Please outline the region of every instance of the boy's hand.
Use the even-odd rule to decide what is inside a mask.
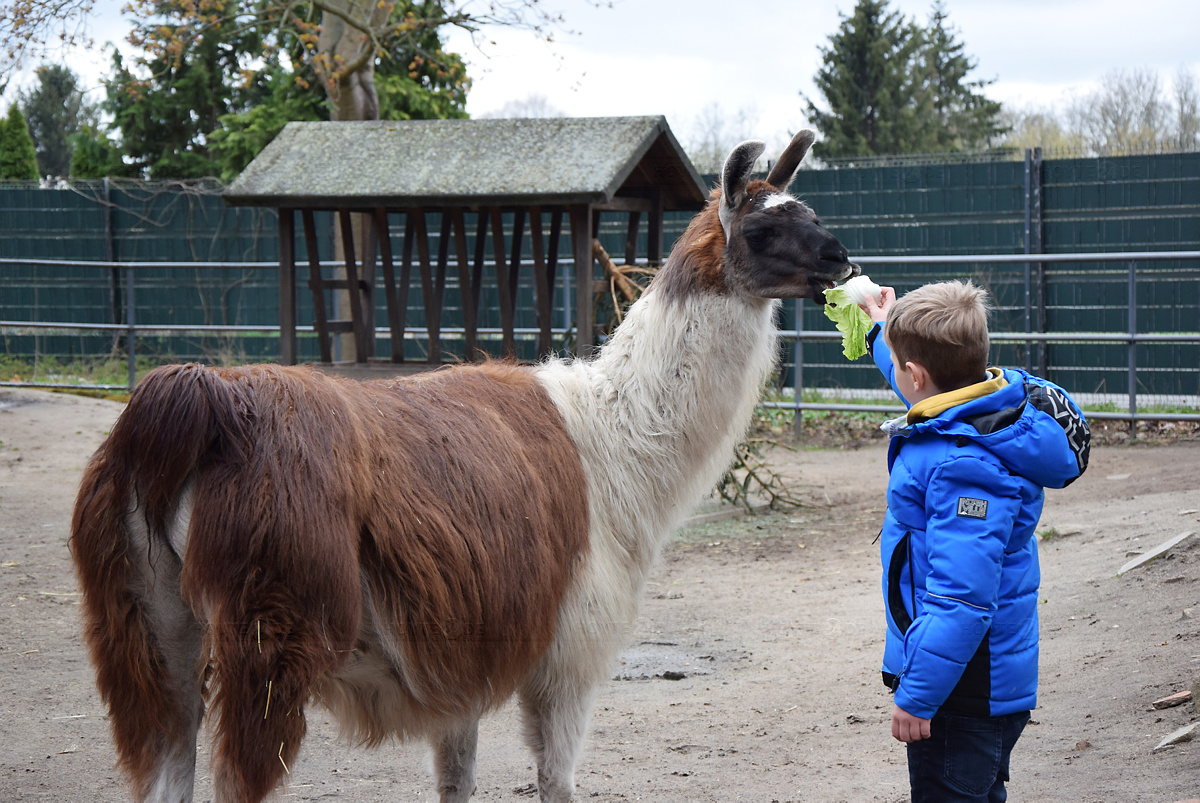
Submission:
[[[886,286],[881,287],[881,298],[879,302],[873,297],[868,296],[865,304],[858,305],[868,315],[873,322],[881,322],[885,320],[888,312],[896,300],[894,287]]]
[[[898,706],[894,705],[892,717],[892,734],[895,739],[907,743],[918,741],[930,737],[930,720],[914,716]]]

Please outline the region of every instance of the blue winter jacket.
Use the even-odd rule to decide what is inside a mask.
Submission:
[[[1082,474],[1087,464],[1090,435],[1086,421],[1072,400],[1057,386],[1019,370],[989,369],[989,382],[927,400],[894,424],[890,447],[887,510],[880,538],[887,631],[883,669],[884,681],[895,690],[895,704],[912,715],[929,719],[938,709],[977,716],[1000,716],[1036,707],[1038,648],[1037,594],[1040,579],[1035,531],[1043,507],[1044,487],[1061,488]],[[876,325],[869,338],[875,362],[896,391],[890,352]],[[927,419],[918,413],[933,410]]]

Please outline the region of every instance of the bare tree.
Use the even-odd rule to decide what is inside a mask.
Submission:
[[[547,97],[539,93],[533,93],[522,99],[508,101],[497,109],[477,116],[482,119],[493,118],[552,118],[568,116],[565,112],[551,104]]]
[[[1147,68],[1129,71],[1115,70],[1106,74],[1096,90],[1075,95],[1056,107],[1006,106],[1001,121],[1011,129],[995,144],[1020,150],[1035,147],[1072,150],[1081,154],[1100,155],[1169,149],[1190,151],[1200,148],[1200,89],[1195,75],[1183,66],[1175,74],[1168,91],[1156,72]]]
[[[87,34],[87,23],[95,0],[0,0],[0,94],[2,94],[10,77],[28,60],[40,60],[52,53],[78,46],[92,46]]]
[[[1089,151],[1099,154],[1156,146],[1168,138],[1169,105],[1165,99],[1157,73],[1149,69],[1138,69],[1130,71],[1115,70],[1104,75],[1100,88],[1077,99],[1067,108],[1067,128],[1080,136]]]
[[[999,116],[998,121],[1007,132],[994,143],[1000,147],[1011,148],[1021,151],[1038,147],[1054,150],[1082,149],[1082,139],[1078,134],[1071,131],[1062,117],[1052,107],[1032,106],[1023,107],[1013,106],[1005,106]]]
[[[1192,150],[1200,148],[1200,91],[1197,87],[1196,75],[1181,65],[1175,75],[1172,87],[1175,136],[1178,146],[1182,150]]]
[[[695,117],[690,127],[685,149],[694,166],[701,173],[719,173],[727,154],[742,141],[753,138],[758,121],[758,112],[752,107],[745,107],[733,113],[728,112],[716,102],[709,102]]]

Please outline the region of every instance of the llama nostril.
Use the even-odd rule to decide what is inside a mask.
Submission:
[[[819,251],[818,258],[822,261],[838,262],[843,263],[848,262],[848,253],[846,249],[840,245],[835,246],[827,246]]]

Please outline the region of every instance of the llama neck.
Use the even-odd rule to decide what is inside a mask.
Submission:
[[[542,378],[562,412],[588,473],[593,516],[612,516],[605,529],[614,532],[626,548],[651,561],[663,542],[713,487],[732,460],[736,443],[744,436],[764,382],[774,364],[776,345],[773,303],[707,291],[674,295],[653,286],[630,310],[626,319],[592,362],[550,363],[541,369]]]

